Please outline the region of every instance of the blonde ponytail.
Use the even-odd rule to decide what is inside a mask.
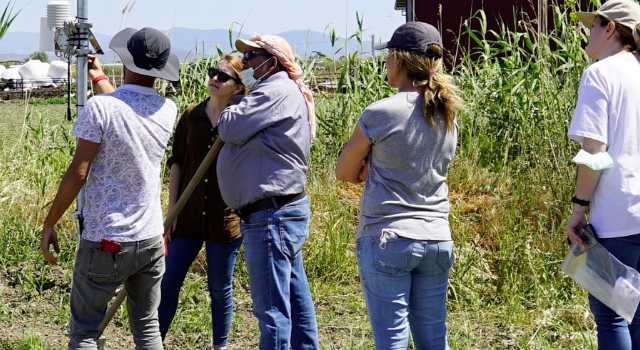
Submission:
[[[417,53],[409,51],[394,49],[390,50],[389,54],[393,56],[399,64],[398,67],[404,67],[407,71],[409,78],[413,80],[413,86],[423,91],[424,99],[422,110],[424,116],[428,121],[431,126],[435,126],[437,113],[439,110],[444,118],[448,132],[453,132],[455,128],[455,124],[456,112],[463,107],[463,102],[459,95],[459,91],[449,75],[442,73],[442,48],[438,45],[430,45],[426,54]]]

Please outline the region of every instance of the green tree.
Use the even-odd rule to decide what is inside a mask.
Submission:
[[[31,60],[39,60],[42,62],[48,62],[48,56],[46,52],[44,51],[37,51],[33,53],[26,59],[26,61]]]
[[[6,6],[0,18],[0,39],[1,41],[12,23],[21,10],[12,15],[13,9],[13,5],[11,1],[9,1]]]

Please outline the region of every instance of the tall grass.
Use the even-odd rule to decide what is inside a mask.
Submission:
[[[567,199],[573,191],[574,167],[569,160],[578,151],[578,145],[569,143],[567,136],[568,123],[575,105],[577,86],[588,59],[579,45],[586,40],[584,31],[574,22],[567,21],[573,9],[554,6],[553,11],[555,30],[538,38],[529,24],[520,22],[518,30],[501,29],[490,33],[486,30],[472,31],[468,25],[465,33],[476,41],[478,49],[468,52],[453,73],[464,93],[468,109],[460,115],[461,130],[458,157],[451,169],[450,180],[453,206],[452,221],[458,245],[458,264],[452,276],[452,308],[462,310],[470,305],[492,309],[496,318],[488,317],[500,323],[537,325],[535,329],[526,329],[517,347],[552,346],[556,342],[571,344],[576,333],[582,334],[592,326],[578,310],[585,311],[584,292],[559,272],[558,264],[567,248],[564,242],[564,222],[568,213]],[[486,28],[486,15],[480,11],[471,21],[480,21],[479,28]],[[590,345],[590,340],[580,344]]]
[[[568,14],[572,9],[553,6],[555,30],[540,37],[527,23],[493,32],[464,28],[463,34],[478,42],[478,48],[463,54],[462,63],[452,71],[466,100],[466,109],[459,114],[460,135],[457,155],[450,168],[449,183],[452,208],[450,219],[454,235],[456,259],[451,276],[448,323],[452,349],[520,349],[594,348],[593,322],[588,315],[586,293],[559,271],[559,264],[567,249],[563,232],[575,170],[569,159],[578,151],[566,136],[581,72],[589,62],[580,45],[586,34]],[[336,160],[364,107],[395,92],[384,82],[383,57],[365,57],[360,51],[351,53],[344,61],[321,55],[301,62],[309,82],[320,79],[329,71],[338,83],[336,91],[315,93],[319,130],[311,151],[308,189],[312,202],[311,238],[304,248],[305,264],[316,302],[322,346],[329,349],[367,349],[373,347],[358,280],[354,254],[359,198],[362,186],[337,183],[332,174]],[[51,123],[51,115],[32,110],[26,117],[17,145],[1,144],[0,162],[9,166],[0,169],[0,261],[0,267],[25,266],[17,280],[25,294],[35,299],[48,290],[58,290],[59,308],[52,312],[61,322],[68,319],[65,291],[46,276],[37,245],[42,216],[73,153],[73,144],[68,135],[69,123]],[[210,335],[207,304],[203,285],[204,269],[197,262],[185,287],[175,330],[183,337],[173,343],[183,347],[201,348]],[[255,347],[257,327],[249,314],[240,311],[250,307],[246,271],[241,260],[238,264],[236,296],[239,311],[234,322],[232,342],[241,348]],[[206,68],[217,63],[219,55],[189,63],[182,69],[182,93],[174,97],[182,109],[206,96]],[[73,224],[67,216],[61,225],[63,252],[59,260],[67,270],[72,266],[73,248]],[[2,311],[6,309],[0,302],[0,324],[11,321]],[[479,11],[470,21],[486,22],[486,16]],[[25,333],[23,342],[34,342],[33,333]],[[354,37],[362,39],[362,22]],[[115,323],[125,324],[125,315],[118,316]],[[25,275],[35,271],[33,279]]]
[[[17,16],[21,11],[21,9],[14,13],[13,12],[14,7],[15,3],[13,5],[11,0],[6,5],[0,17],[0,41],[2,39],[10,27]]]

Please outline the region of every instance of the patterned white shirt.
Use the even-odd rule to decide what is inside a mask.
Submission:
[[[121,242],[141,241],[162,234],[163,230],[163,221],[160,198],[161,189],[160,178],[161,162],[177,116],[177,108],[174,102],[158,95],[153,88],[127,84],[120,87],[112,93],[99,95],[90,99],[80,113],[72,131],[75,136],[100,145],[91,167],[85,186],[84,226],[82,237],[88,240],[99,242],[105,237]]]

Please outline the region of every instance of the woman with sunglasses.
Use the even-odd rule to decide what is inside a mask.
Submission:
[[[180,289],[189,268],[204,244],[206,249],[208,287],[211,300],[211,312],[213,331],[213,349],[227,349],[227,342],[231,326],[233,306],[232,284],[235,261],[242,241],[239,229],[239,217],[222,201],[216,173],[216,157],[189,199],[170,230],[165,233],[169,254],[166,260],[166,268],[161,287],[161,302],[158,310],[161,333],[163,340],[176,313]],[[204,101],[190,106],[181,117],[175,131],[172,154],[168,161],[170,167],[169,206],[170,211],[194,174],[218,136],[217,126],[220,114],[230,103],[232,96],[246,94],[246,90],[238,76],[243,67],[241,59],[232,55],[225,55],[219,62],[216,68],[208,68],[208,91],[210,96]]]

